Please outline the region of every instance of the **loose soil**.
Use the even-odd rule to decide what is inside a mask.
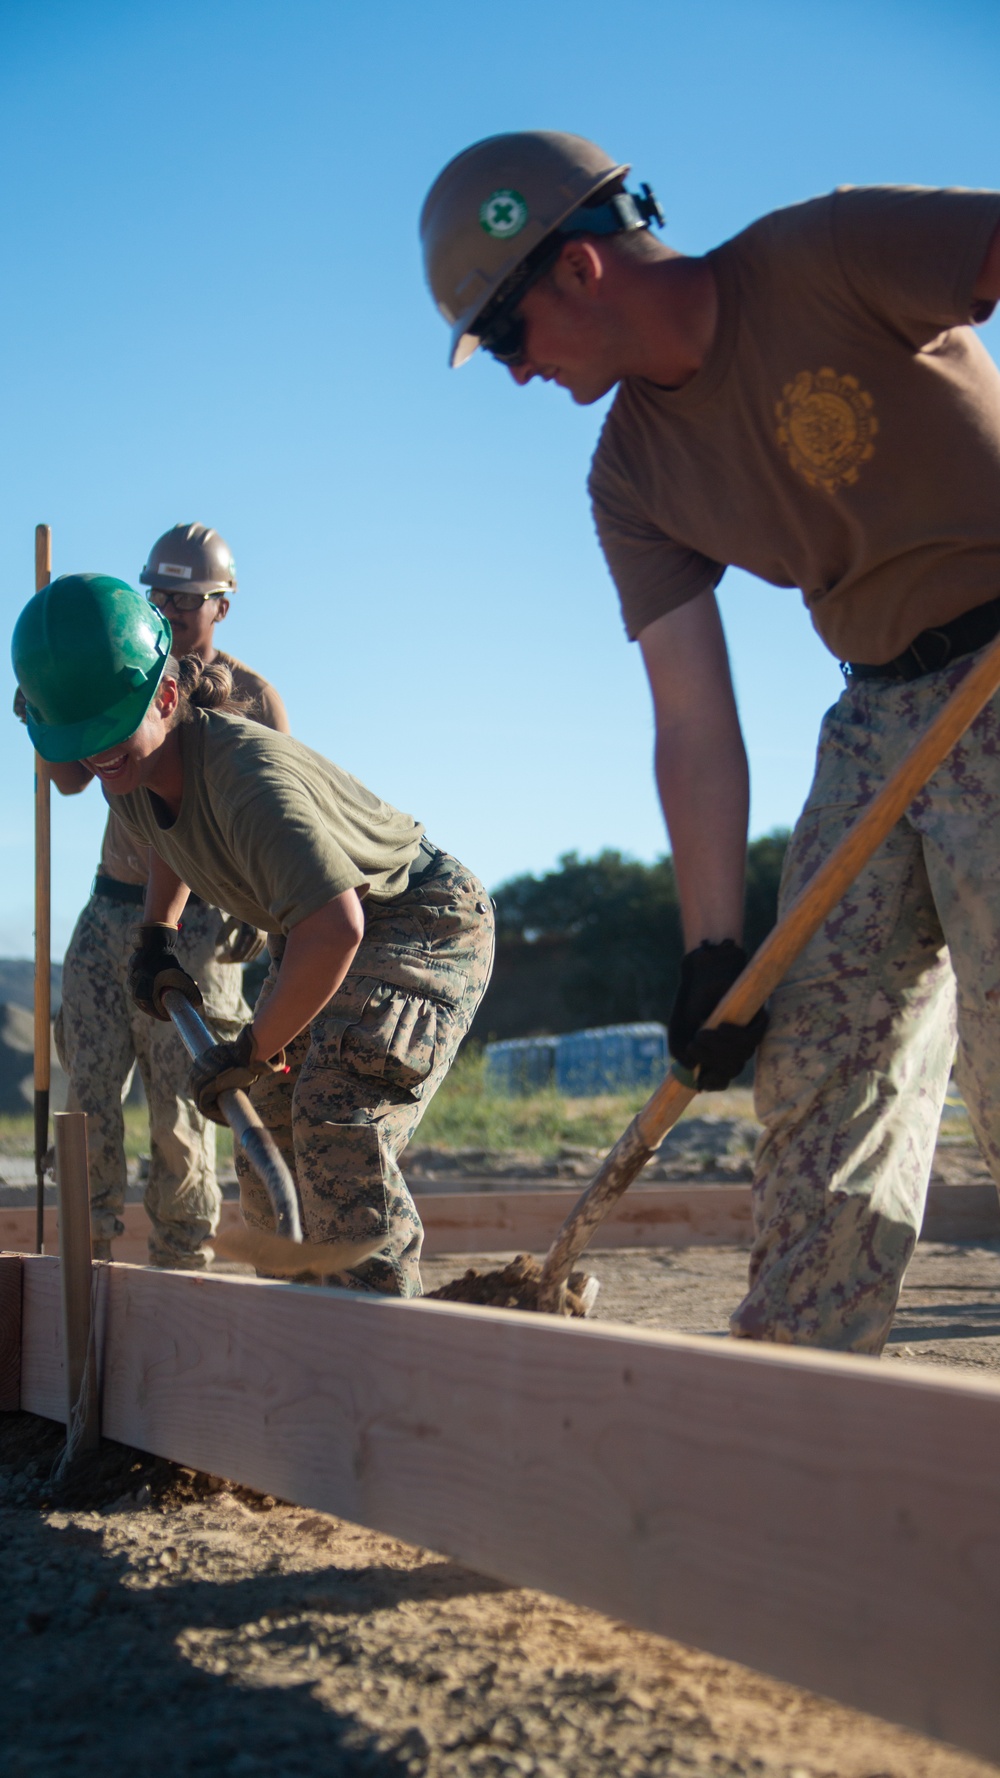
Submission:
[[[541,1264],[529,1255],[517,1254],[505,1265],[497,1269],[487,1258],[482,1269],[468,1268],[462,1275],[431,1288],[425,1288],[425,1294],[435,1299],[501,1308],[536,1310],[538,1305],[538,1293],[542,1272]],[[580,1294],[587,1282],[588,1274],[574,1270],[567,1279],[566,1310],[570,1316],[581,1318],[587,1314]]]

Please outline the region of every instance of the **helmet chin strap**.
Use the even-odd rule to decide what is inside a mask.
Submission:
[[[648,184],[643,182],[638,195],[623,191],[596,205],[580,207],[565,218],[555,231],[557,235],[564,237],[586,234],[605,236],[644,229],[654,223],[660,227],[664,227],[666,218],[657,198]]]

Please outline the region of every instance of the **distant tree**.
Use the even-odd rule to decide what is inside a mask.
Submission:
[[[773,927],[777,914],[777,901],[781,872],[790,835],[788,830],[779,829],[753,842],[747,847],[744,943],[749,954],[753,954]]]
[[[525,873],[497,888],[497,959],[493,980],[475,1022],[472,1034],[480,1040],[566,1031],[586,1026],[654,1019],[665,1022],[675,993],[683,945],[675,877],[670,857],[647,866],[610,849],[587,861],[570,852],[559,859],[558,869],[536,876]],[[778,880],[788,835],[776,833],[750,844],[747,862],[747,946],[754,950],[774,922]]]

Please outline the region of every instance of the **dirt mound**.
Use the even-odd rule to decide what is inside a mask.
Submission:
[[[537,1310],[541,1266],[528,1255],[520,1254],[503,1268],[483,1273],[470,1268],[460,1277],[425,1294],[434,1299],[503,1308]],[[569,1315],[582,1318],[588,1313],[581,1293],[588,1282],[586,1273],[576,1271],[570,1275],[567,1287],[567,1311]]]

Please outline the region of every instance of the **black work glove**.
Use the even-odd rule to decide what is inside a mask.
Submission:
[[[220,930],[215,947],[215,959],[226,964],[241,964],[254,960],[262,951],[267,940],[267,935],[250,922],[242,921],[233,916],[227,916]]]
[[[716,943],[706,941],[683,957],[680,984],[669,1021],[668,1034],[670,1053],[679,1063],[696,1074],[699,1091],[722,1091],[741,1071],[762,1040],[768,1025],[768,1013],[763,1007],[746,1026],[726,1022],[713,1029],[704,1029],[705,1022],[742,972],[748,960],[745,951],[731,939]]]
[[[129,961],[127,977],[129,992],[140,1009],[149,1016],[168,1023],[169,1017],[162,1004],[161,995],[165,989],[178,989],[199,1009],[203,1006],[202,995],[195,981],[183,968],[172,944],[178,928],[162,923],[145,923],[137,928],[133,953]]]
[[[269,1059],[258,1055],[252,1023],[247,1023],[235,1038],[218,1042],[193,1063],[189,1079],[192,1096],[200,1112],[216,1123],[224,1124],[226,1120],[219,1108],[218,1097],[224,1091],[234,1089],[245,1091],[260,1077],[269,1073],[286,1072],[284,1050]]]

